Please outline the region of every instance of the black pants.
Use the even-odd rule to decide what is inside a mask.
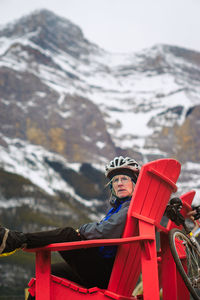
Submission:
[[[59,252],[61,256],[64,260],[64,262],[55,264],[51,267],[53,275],[59,276],[68,279],[88,288],[92,287],[97,286],[101,288],[106,288],[108,284],[114,260],[113,258],[104,258],[101,256],[99,254],[98,248],[89,248],[85,249],[81,249],[66,251]],[[27,248],[32,248],[44,246],[53,243],[79,241],[83,239],[78,234],[73,228],[69,227],[59,228],[54,230],[41,232],[31,233],[27,233],[25,234],[27,242]],[[29,295],[29,300],[34,298]]]

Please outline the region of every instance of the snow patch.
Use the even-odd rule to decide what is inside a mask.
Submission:
[[[45,158],[52,160],[60,161],[63,165],[76,171],[77,173],[80,169],[80,164],[76,163],[69,163],[61,156],[48,151],[43,148],[43,147],[30,144],[27,142],[17,139],[10,139],[1,135],[0,137],[8,144],[8,148],[4,148],[3,146],[0,146],[0,167],[9,172],[17,174],[29,179],[31,182],[43,190],[50,195],[56,195],[56,191],[61,191],[68,194],[72,195],[76,200],[88,207],[92,207],[96,199],[91,200],[89,201],[80,197],[71,186],[60,177],[60,175],[51,168],[49,166],[45,161]]]

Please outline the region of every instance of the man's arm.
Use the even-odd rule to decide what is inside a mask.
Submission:
[[[118,238],[122,236],[124,228],[126,221],[127,212],[128,212],[129,203],[125,202],[123,206],[118,212],[113,214],[108,220],[98,223],[95,222],[82,225],[79,229],[80,234],[85,238],[88,239],[99,239],[114,238]]]

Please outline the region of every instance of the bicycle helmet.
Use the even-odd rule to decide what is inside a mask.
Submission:
[[[129,157],[125,157],[119,156],[120,157],[115,157],[110,163],[106,165],[105,170],[105,175],[110,181],[114,176],[119,175],[126,175],[131,177],[136,184],[136,182],[140,171],[140,167],[138,163],[133,159]]]

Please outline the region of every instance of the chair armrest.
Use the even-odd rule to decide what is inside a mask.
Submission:
[[[88,248],[104,246],[108,246],[126,244],[141,241],[151,241],[155,238],[151,235],[144,235],[142,236],[137,236],[124,238],[110,239],[104,239],[88,240],[72,242],[59,243],[51,244],[50,245],[38,248],[26,249],[22,249],[27,252],[50,251],[66,251],[76,249],[84,248]]]

